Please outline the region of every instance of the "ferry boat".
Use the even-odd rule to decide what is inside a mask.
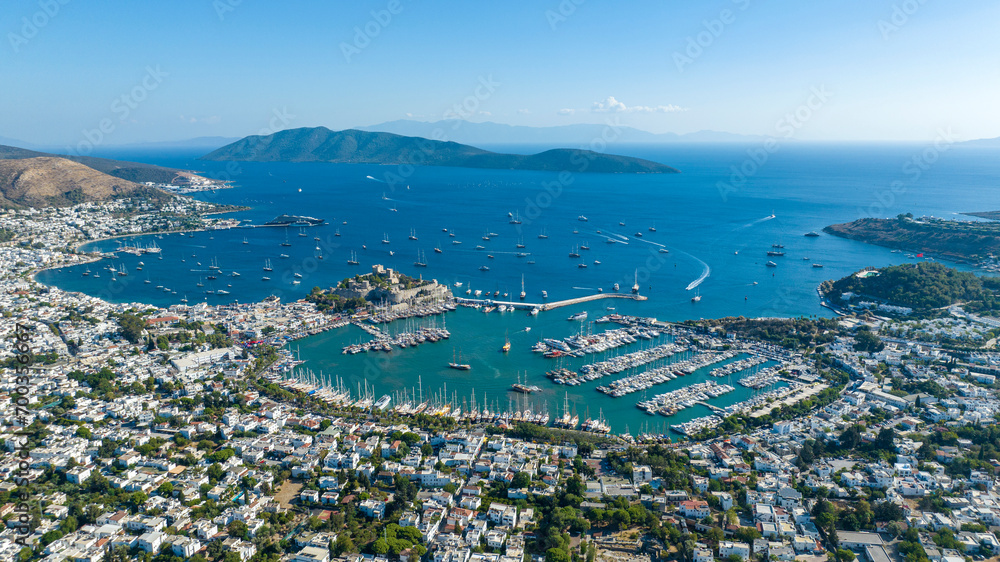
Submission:
[[[581,321],[587,319],[588,315],[587,311],[582,311],[571,316],[566,320],[573,321]]]

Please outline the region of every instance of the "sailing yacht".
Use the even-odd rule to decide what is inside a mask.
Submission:
[[[471,370],[471,365],[467,364],[460,363],[455,360],[453,351],[453,361],[448,364],[450,368],[458,370]]]
[[[413,262],[415,267],[427,267],[426,259],[422,251],[418,251],[417,261]]]
[[[273,271],[270,260],[268,259],[267,259],[263,268],[263,271],[269,272]]]
[[[411,229],[411,232],[408,238],[410,240],[414,241],[418,240],[417,236],[415,234],[415,229]]]
[[[245,236],[241,244],[247,245],[249,243],[247,238]]]
[[[390,244],[390,241],[388,236],[387,233],[385,233],[383,234],[383,238],[381,241],[382,244]]]
[[[352,250],[350,259],[347,262],[348,265],[359,265],[359,261],[357,260],[356,253],[357,252],[353,251]]]

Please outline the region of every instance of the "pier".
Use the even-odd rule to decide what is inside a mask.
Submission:
[[[454,297],[455,302],[462,304],[477,305],[505,305],[512,308],[525,310],[538,309],[542,311],[555,309],[587,302],[609,298],[618,298],[642,301],[647,300],[648,297],[636,294],[616,293],[597,293],[597,294],[546,303],[530,303],[519,301],[502,301],[490,299],[474,299]]]

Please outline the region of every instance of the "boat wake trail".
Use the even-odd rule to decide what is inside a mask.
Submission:
[[[366,176],[367,179],[383,183],[387,183],[383,180],[381,180],[374,177],[370,175]]]
[[[593,291],[597,289],[586,287],[572,287],[573,289],[578,290],[582,290]]]
[[[711,268],[706,262],[686,252],[678,250],[678,252],[687,256],[701,264],[703,268],[700,276],[690,283],[687,286],[685,290],[689,291],[699,286],[711,273]]]
[[[772,213],[771,215],[753,221],[749,223],[737,228],[737,230],[754,226],[763,222],[771,220],[777,217]]]

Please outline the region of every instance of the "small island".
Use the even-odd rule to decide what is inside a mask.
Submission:
[[[286,130],[264,136],[252,135],[218,149],[202,157],[203,160],[224,161],[291,162],[316,162],[394,165],[420,165],[488,169],[523,170],[586,173],[679,173],[678,169],[652,161],[579,149],[554,149],[531,155],[507,154],[497,153],[462,144],[386,133],[355,130],[333,131],[325,127]]]

